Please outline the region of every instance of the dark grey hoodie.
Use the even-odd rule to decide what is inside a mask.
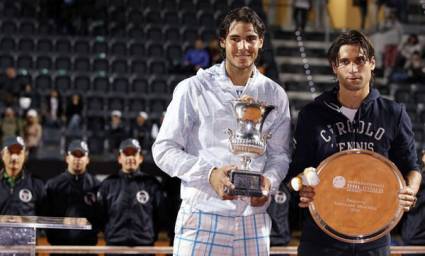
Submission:
[[[418,170],[416,148],[410,119],[403,105],[381,97],[376,89],[371,89],[369,94],[359,108],[352,123],[340,110],[341,106],[337,99],[338,86],[332,90],[324,93],[302,109],[299,114],[295,135],[296,142],[293,159],[289,171],[290,176],[294,177],[308,167],[317,167],[324,159],[333,154],[344,150],[357,148],[374,151],[388,158],[395,163],[404,176],[411,170]],[[304,226],[301,241],[343,249],[352,250],[354,244],[344,243],[332,238],[319,229],[312,219],[309,213]],[[355,245],[358,250],[366,250],[389,245],[391,238],[387,235],[373,242]]]

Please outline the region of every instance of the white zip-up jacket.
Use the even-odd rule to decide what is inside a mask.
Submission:
[[[181,178],[181,196],[184,206],[228,216],[244,216],[252,214],[265,212],[268,204],[261,207],[253,207],[249,205],[249,200],[224,200],[220,199],[208,181],[210,171],[215,167],[232,164],[240,165],[240,158],[229,151],[229,135],[225,132],[229,128],[235,131],[237,124],[232,103],[239,98],[231,81],[226,75],[224,62],[205,70],[199,70],[196,75],[179,83],[174,92],[172,100],[168,107],[157,138],[152,148],[153,158],[158,167],[171,176]],[[265,154],[252,160],[250,169],[260,172],[271,180],[272,191],[276,191],[280,183],[287,174],[290,152],[290,114],[288,100],[286,93],[278,84],[263,75],[256,68],[252,76],[247,83],[241,95],[250,95],[257,101],[275,106],[265,120],[263,127],[263,133],[269,133],[273,136],[268,140]]]

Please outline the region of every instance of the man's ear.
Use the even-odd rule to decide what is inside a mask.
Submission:
[[[374,56],[372,56],[369,62],[371,63],[371,70],[374,70],[376,65],[376,61]]]
[[[225,47],[225,39],[224,38],[220,38],[219,41],[220,47],[224,49]]]
[[[336,69],[337,71],[336,64],[334,63],[331,64],[333,72],[335,75],[336,73]]]

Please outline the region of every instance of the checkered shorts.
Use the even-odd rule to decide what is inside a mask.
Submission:
[[[269,236],[271,227],[271,219],[267,213],[236,217],[219,215],[196,210],[192,211],[189,209],[181,208],[176,221],[173,255],[177,256],[200,255],[236,256],[247,255],[269,255],[270,251],[270,240]]]

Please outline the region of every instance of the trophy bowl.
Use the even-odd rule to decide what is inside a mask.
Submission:
[[[405,186],[405,182],[399,170],[390,160],[379,154],[368,150],[352,149],[337,153],[322,161],[316,171],[321,181],[315,188],[315,196],[313,202],[309,206],[310,213],[318,226],[331,237],[344,242],[353,243],[366,243],[377,239],[390,232],[402,217],[403,211],[399,205],[398,193]]]
[[[236,170],[232,170],[230,173],[230,180],[234,185],[236,187],[227,193],[231,195],[254,196],[262,196],[261,181],[262,176],[261,173],[249,170],[249,165],[252,159],[264,154],[266,150],[267,139],[271,138],[269,134],[263,134],[262,131],[263,124],[267,116],[274,107],[275,106],[269,106],[255,101],[250,97],[245,97],[234,102],[233,106],[237,121],[237,127],[236,132],[228,128],[229,140],[229,147],[231,152],[241,158],[241,166]]]

